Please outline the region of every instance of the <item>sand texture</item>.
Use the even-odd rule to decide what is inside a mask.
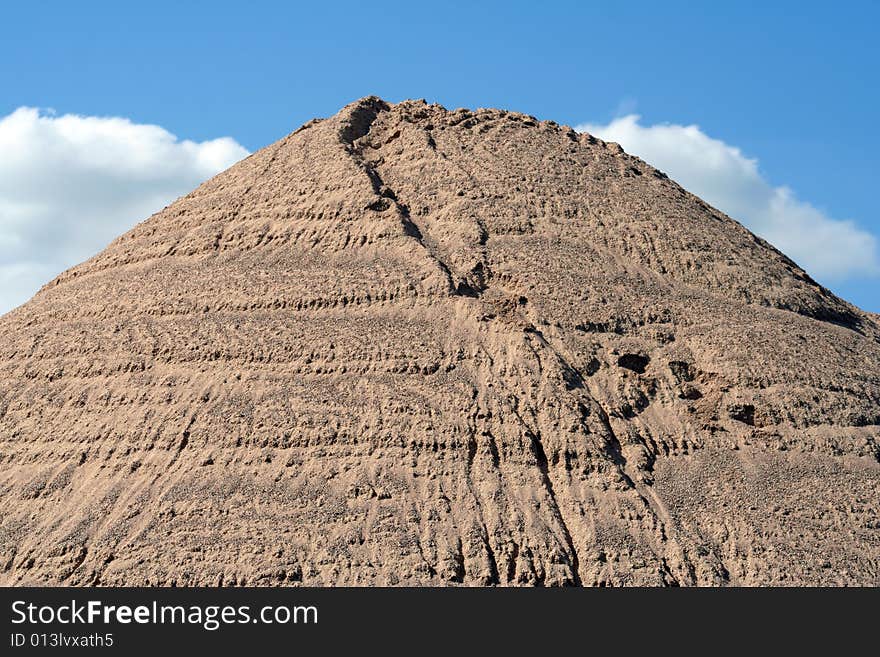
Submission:
[[[350,104],[329,120],[316,120],[222,173],[117,239],[94,258],[60,275],[25,305],[0,318],[0,583],[96,585],[691,585],[880,584],[880,323],[872,316],[837,298],[774,248],[620,147],[532,117],[498,110],[452,111],[416,100],[391,105],[372,96]]]

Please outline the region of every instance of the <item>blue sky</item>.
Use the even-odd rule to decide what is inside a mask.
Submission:
[[[785,188],[824,217],[854,221],[856,241],[880,234],[875,191],[880,147],[877,124],[880,3],[714,2],[383,3],[167,2],[145,3],[93,2],[8,3],[0,27],[0,117],[11,115],[20,107],[51,108],[59,115],[126,118],[135,125],[150,124],[204,147],[179,180],[188,184],[211,173],[204,152],[224,153],[210,160],[216,168],[238,156],[235,146],[212,141],[227,136],[250,151],[270,143],[314,116],[327,116],[357,97],[375,93],[391,101],[423,97],[450,107],[500,106],[573,125],[614,126],[614,119],[638,114],[637,126],[699,126],[700,134],[738,150],[744,160],[754,160],[767,189]],[[880,277],[862,270],[843,276],[816,276],[836,292],[866,309],[880,312]],[[832,256],[846,261],[848,248]]]

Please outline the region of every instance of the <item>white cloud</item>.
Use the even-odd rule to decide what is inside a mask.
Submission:
[[[0,314],[26,301],[44,284],[65,269],[93,255],[119,234],[249,153],[230,137],[201,142],[182,140],[157,125],[136,124],[124,118],[69,115],[59,116],[23,106],[0,120]]]
[[[799,199],[787,187],[774,187],[762,177],[756,160],[748,158],[738,149],[703,133],[698,126],[667,124],[643,126],[638,115],[630,114],[604,125],[586,124],[578,126],[577,130],[590,133],[604,140],[620,143],[624,149],[663,171],[687,189],[737,220],[784,252],[813,276],[823,281],[839,281],[850,278],[880,275],[880,258],[877,238],[849,221],[832,219],[819,209]]]

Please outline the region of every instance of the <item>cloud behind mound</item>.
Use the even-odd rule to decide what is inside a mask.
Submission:
[[[696,125],[661,124],[648,126],[641,125],[639,115],[631,114],[604,124],[581,124],[576,129],[606,140],[620,143],[624,149],[662,170],[690,191],[742,223],[792,258],[810,274],[825,283],[880,274],[880,258],[877,238],[852,222],[833,219],[817,208],[797,198],[788,187],[774,187],[761,176],[757,160],[748,158],[737,148],[707,135]]]
[[[181,140],[160,126],[134,123],[125,118],[70,115],[57,116],[34,108],[23,107],[0,119],[0,300],[0,314],[26,301],[44,284],[65,269],[92,256],[114,238],[173,200],[247,155],[249,151],[229,137],[200,142]]]

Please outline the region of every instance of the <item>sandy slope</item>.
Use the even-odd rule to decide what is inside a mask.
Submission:
[[[368,97],[252,155],[130,231],[89,261],[63,274],[24,306],[0,319],[0,583],[139,584],[880,584],[880,327],[875,319],[823,290],[785,256],[621,148],[531,117],[497,110],[454,111],[412,100],[394,106]]]

